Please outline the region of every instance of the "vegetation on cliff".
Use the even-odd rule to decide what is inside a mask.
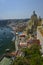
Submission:
[[[39,44],[38,46],[37,42],[36,44],[33,44],[30,48],[26,48],[22,49],[23,54],[24,52],[24,57],[18,57],[14,60],[12,65],[43,65],[43,58],[40,51],[41,48]]]

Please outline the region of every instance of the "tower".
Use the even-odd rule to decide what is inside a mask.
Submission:
[[[15,44],[15,48],[17,52],[18,49],[19,39],[19,35],[20,34],[16,33]]]

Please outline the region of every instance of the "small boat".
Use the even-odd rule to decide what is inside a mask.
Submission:
[[[5,49],[6,52],[9,52],[11,50],[9,49]]]

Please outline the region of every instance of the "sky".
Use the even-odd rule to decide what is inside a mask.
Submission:
[[[0,0],[0,19],[17,19],[30,18],[32,14],[32,13],[35,9],[37,15],[42,17],[43,19],[43,0]]]

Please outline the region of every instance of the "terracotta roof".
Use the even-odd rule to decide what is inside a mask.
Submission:
[[[17,52],[13,52],[10,54],[16,56],[17,54]]]
[[[20,47],[24,47],[28,45],[25,43],[20,43],[19,45]]]
[[[21,37],[25,37],[26,35],[27,34],[23,33],[19,35]]]
[[[8,53],[5,55],[11,57],[12,56],[16,56],[17,54],[17,52],[10,52],[12,53]]]
[[[25,35],[20,35],[20,37],[25,37]]]
[[[32,39],[34,40],[28,40],[27,43],[32,44],[36,43],[40,44],[40,40],[36,39]]]

